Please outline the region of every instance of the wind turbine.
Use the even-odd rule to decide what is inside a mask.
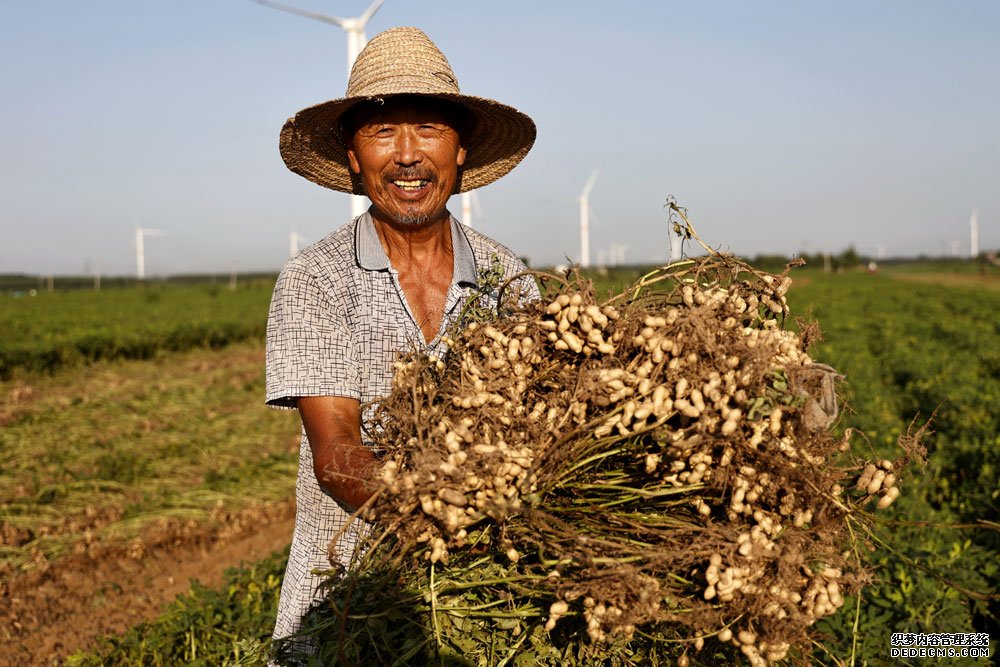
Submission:
[[[611,258],[609,263],[613,266],[623,265],[625,261],[625,253],[628,247],[628,244],[612,243],[611,245],[610,254]]]
[[[461,194],[461,209],[462,213],[461,222],[470,228],[473,227],[473,209],[475,209],[475,213],[478,218],[482,219],[483,215],[481,206],[478,194],[474,191],[468,191]]]
[[[341,18],[309,11],[267,0],[253,0],[258,4],[291,13],[325,23],[335,25],[342,28],[347,33],[347,73],[349,79],[352,68],[357,57],[366,44],[365,27],[373,15],[383,3],[384,0],[376,0],[357,18]],[[354,218],[366,211],[365,197],[358,195],[351,195],[351,214]]]
[[[598,175],[598,170],[594,170],[588,180],[579,199],[580,223],[580,247],[581,253],[580,266],[587,269],[590,265],[589,213],[590,215],[589,196]]]
[[[978,209],[973,209],[970,219],[970,258],[974,259],[979,255],[978,244]]]
[[[299,243],[307,244],[308,240],[296,231],[292,231],[289,236],[290,250],[290,256],[293,256],[299,252]]]
[[[670,264],[678,261],[681,259],[683,250],[683,239],[670,228],[668,231],[669,260]]]
[[[369,20],[382,4],[384,0],[375,0],[361,16],[354,18],[343,18],[326,15],[267,0],[253,0],[258,4],[277,9],[322,22],[340,27],[347,33],[347,72],[349,76],[355,60],[366,43],[365,28]]]
[[[144,236],[163,236],[165,232],[155,229],[147,229],[137,226],[135,232],[136,257],[137,277],[140,281],[145,278],[144,241]]]

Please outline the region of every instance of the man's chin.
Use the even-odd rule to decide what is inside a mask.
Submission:
[[[424,226],[441,218],[442,216],[433,216],[425,211],[419,210],[401,208],[390,211],[384,211],[383,216],[395,225],[402,227],[419,227]],[[446,217],[446,212],[443,217]]]
[[[378,219],[400,227],[412,228],[426,226],[448,218],[449,214],[446,208],[434,210],[429,206],[415,205],[404,202],[383,202],[391,205],[380,206],[378,201],[373,201],[373,215]]]
[[[430,219],[426,214],[403,214],[395,217],[395,222],[401,226],[412,227],[417,227],[425,225]]]

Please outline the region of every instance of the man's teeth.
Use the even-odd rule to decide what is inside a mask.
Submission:
[[[394,180],[393,183],[397,186],[403,189],[410,189],[414,190],[419,188],[427,184],[429,182],[426,180]]]

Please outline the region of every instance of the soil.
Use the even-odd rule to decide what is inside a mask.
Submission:
[[[0,595],[0,665],[34,666],[62,664],[66,657],[81,649],[86,649],[102,636],[119,634],[128,628],[158,615],[164,605],[188,590],[192,579],[208,586],[220,583],[227,568],[259,560],[289,544],[294,523],[294,504],[290,502],[264,509],[257,508],[234,523],[241,527],[234,532],[232,521],[224,532],[207,526],[163,525],[145,535],[140,550],[132,546],[78,555],[60,560],[43,570],[33,571],[7,581]]]

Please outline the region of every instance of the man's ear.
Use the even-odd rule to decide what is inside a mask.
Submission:
[[[465,146],[460,146],[457,154],[456,163],[459,167],[463,166],[466,160],[467,152]]]
[[[355,153],[352,148],[347,148],[347,154],[350,168],[353,173],[360,175],[361,169]]]

